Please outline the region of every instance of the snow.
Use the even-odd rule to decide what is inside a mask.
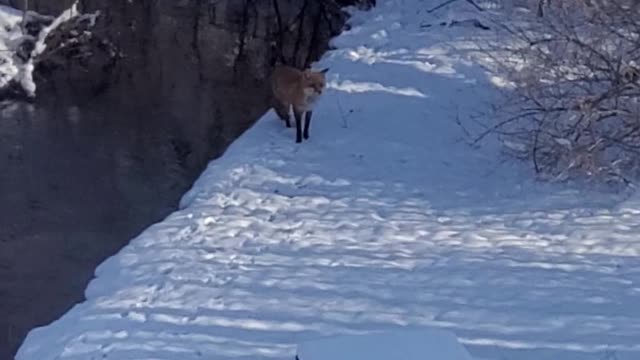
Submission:
[[[0,5],[0,88],[7,86],[11,80],[17,77],[20,70],[20,66],[15,64],[14,53],[23,37],[20,25],[22,21],[22,13],[15,9],[5,6]]]
[[[435,359],[440,360],[471,360],[470,355],[458,342],[455,336],[451,333],[435,329],[423,329],[419,331],[401,331],[377,333],[366,335],[337,336],[314,340],[302,343],[297,350],[298,360],[352,360],[356,359],[377,360],[388,360],[392,359],[413,360]]]
[[[17,360],[82,359],[294,359],[297,344],[323,337],[434,328],[453,333],[475,359],[538,360],[637,360],[640,356],[640,244],[637,236],[640,225],[640,199],[534,182],[529,167],[502,159],[495,144],[476,149],[465,146],[457,120],[483,108],[494,95],[495,74],[487,74],[474,50],[478,40],[492,33],[469,27],[421,27],[422,22],[439,23],[442,13],[427,14],[423,11],[440,3],[432,0],[383,0],[370,12],[355,12],[351,29],[333,41],[335,48],[315,66],[330,67],[327,90],[316,106],[309,141],[295,145],[294,136],[271,111],[207,168],[181,202],[180,210],[147,229],[116,255],[101,264],[86,291],[87,298],[54,323],[32,331],[18,353]],[[474,13],[459,0],[445,11],[460,17]]]
[[[0,5],[0,90],[14,83],[18,83],[28,96],[34,97],[36,93],[36,85],[33,78],[34,64],[34,58],[43,53],[46,48],[45,40],[50,33],[63,23],[80,15],[77,9],[77,1],[70,8],[64,11],[56,18],[50,18],[31,11],[27,12],[26,16],[29,21],[38,21],[47,20],[53,22],[42,29],[36,38],[27,34],[23,34],[22,27],[24,12],[7,6]],[[16,53],[20,46],[26,41],[32,41],[34,44],[34,48],[28,59],[21,59]]]

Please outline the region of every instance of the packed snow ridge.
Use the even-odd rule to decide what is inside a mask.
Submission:
[[[383,0],[370,12],[354,12],[350,29],[333,41],[335,46],[316,66],[330,68],[328,89],[315,110],[310,142],[294,144],[294,134],[270,111],[220,159],[213,161],[181,202],[181,209],[143,232],[119,253],[102,264],[86,291],[86,299],[56,322],[31,332],[17,355],[17,360],[90,359],[294,359],[298,344],[322,337],[433,328],[453,333],[475,359],[542,360],[640,359],[640,202],[536,183],[526,167],[502,161],[495,145],[472,150],[462,140],[462,130],[455,122],[483,108],[495,93],[492,78],[483,68],[476,44],[493,33],[473,26],[422,26],[448,17],[462,24],[481,14],[463,0],[430,14],[424,11],[439,4],[436,0]]]

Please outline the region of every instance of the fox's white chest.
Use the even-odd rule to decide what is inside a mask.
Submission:
[[[313,110],[314,107],[320,97],[320,94],[318,93],[313,89],[309,88],[305,88],[304,90],[305,98],[305,109],[303,110],[308,111]]]

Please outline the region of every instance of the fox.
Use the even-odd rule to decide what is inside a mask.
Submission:
[[[318,71],[310,69],[300,70],[296,68],[284,65],[277,65],[271,76],[272,102],[272,106],[279,118],[285,122],[287,128],[291,128],[290,117],[290,108],[293,109],[296,125],[296,143],[301,143],[303,137],[305,140],[309,139],[309,130],[314,106],[322,94],[326,86],[326,74],[329,70],[329,67]],[[302,124],[303,116],[305,121],[303,128]]]

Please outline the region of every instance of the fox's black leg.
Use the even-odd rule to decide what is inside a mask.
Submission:
[[[301,143],[302,141],[302,113],[296,111],[294,113],[296,124],[296,143]]]
[[[309,129],[312,117],[312,111],[307,111],[306,114],[305,118],[304,133],[303,132],[304,139],[308,139],[309,137]]]

